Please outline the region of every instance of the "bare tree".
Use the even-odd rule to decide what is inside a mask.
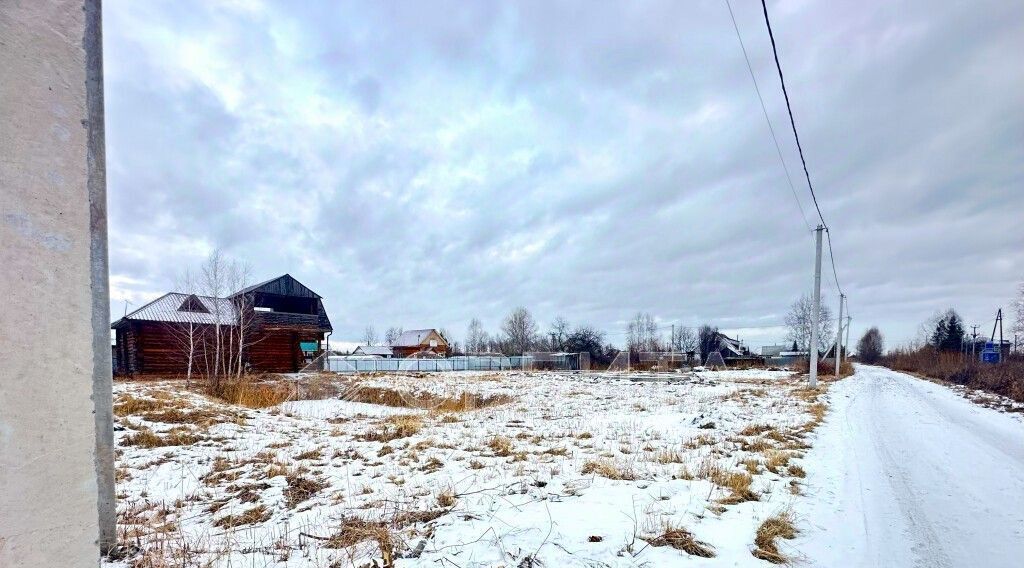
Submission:
[[[397,341],[402,334],[404,330],[400,327],[389,327],[385,334],[384,341],[387,346],[393,346]]]
[[[468,326],[465,344],[466,351],[471,354],[483,352],[488,350],[488,346],[489,340],[487,332],[483,328],[482,324],[478,318],[472,318]]]
[[[1019,285],[1017,297],[1014,302],[1015,306],[1016,316],[1012,329],[1013,333],[1018,334],[1024,334],[1024,280]]]
[[[367,325],[364,331],[363,340],[364,344],[369,346],[377,344],[378,340],[378,337],[373,325]]]
[[[556,351],[560,351],[564,350],[564,346],[570,331],[570,324],[563,316],[556,316],[550,325],[549,334],[551,338],[551,350]]]
[[[254,343],[255,311],[250,298],[247,294],[238,294],[232,300],[236,313],[232,339],[234,369],[232,374],[237,378],[241,377],[245,370],[244,366],[246,350]],[[241,292],[248,287],[251,277],[251,267],[248,263],[229,262],[227,268],[229,288],[233,293]]]
[[[186,387],[191,386],[196,358],[202,347],[205,336],[204,330],[207,326],[201,323],[199,313],[203,313],[207,309],[200,299],[199,306],[189,305],[183,310],[179,308],[183,321],[166,322],[164,328],[176,344],[179,352],[185,363],[186,369]],[[176,282],[175,288],[185,296],[183,302],[190,302],[193,296],[198,296],[198,286],[195,275],[187,269]]]
[[[857,352],[859,359],[866,363],[873,364],[879,361],[882,357],[884,348],[883,337],[877,327],[871,327],[859,340],[857,346]]]
[[[693,351],[697,351],[698,341],[697,333],[691,328],[684,326],[676,326],[670,339],[671,349],[685,353]]]
[[[204,295],[213,298],[211,314],[214,321],[213,325],[212,368],[207,358],[207,374],[211,389],[216,392],[220,390],[221,377],[226,373],[226,358],[224,352],[225,343],[223,333],[223,320],[230,318],[233,314],[226,313],[227,307],[224,302],[218,301],[228,293],[229,279],[229,262],[219,249],[215,249],[201,267],[201,285]]]
[[[627,349],[632,352],[649,351],[662,351],[661,336],[655,319],[651,314],[644,312],[638,312],[634,317],[627,325]]]
[[[506,349],[509,354],[522,354],[530,350],[536,342],[538,327],[531,313],[524,307],[518,307],[506,317],[502,325],[502,330],[507,341]]]
[[[788,329],[787,338],[795,342],[801,350],[810,350],[813,307],[813,301],[808,295],[804,294],[792,304],[785,318],[785,323]],[[830,309],[823,303],[819,305],[818,330],[818,347],[819,351],[827,350],[834,340],[833,327],[833,320]]]

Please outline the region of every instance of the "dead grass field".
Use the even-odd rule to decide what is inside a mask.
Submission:
[[[789,533],[759,522],[762,510],[798,499],[804,475],[800,461],[811,440],[807,436],[826,415],[825,388],[809,389],[785,372],[708,372],[665,383],[552,373],[504,373],[350,377],[318,376],[305,383],[254,381],[215,398],[176,382],[117,383],[116,387],[118,484],[121,537],[141,551],[122,566],[227,566],[232,565],[359,566],[375,561],[381,566],[432,566],[469,557],[484,563],[564,565],[578,561],[577,554],[632,564],[667,565],[687,556],[731,563],[747,559],[786,560],[777,543]],[[747,534],[746,547],[736,547],[725,534]]]

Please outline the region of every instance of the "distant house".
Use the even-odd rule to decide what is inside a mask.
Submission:
[[[766,357],[776,357],[781,356],[781,352],[789,351],[792,345],[786,344],[776,344],[774,345],[770,345],[762,346],[760,354]]]
[[[717,334],[719,349],[718,349],[726,363],[742,361],[756,361],[762,359],[757,355],[753,354],[750,349],[737,339],[734,339],[722,333],[718,332]]]
[[[386,346],[358,346],[352,351],[351,355],[356,356],[360,355],[365,356],[372,356],[384,358],[391,358],[394,356],[392,347]]]
[[[435,328],[404,331],[391,346],[394,357],[431,356],[447,357],[449,351],[449,344]]]
[[[230,339],[242,321],[247,334],[242,352],[243,364],[248,370],[271,372],[295,372],[320,353],[325,334],[332,331],[321,297],[289,275],[284,275],[238,291],[225,298],[219,298],[174,292],[168,293],[126,315],[111,325],[115,332],[116,374],[182,374],[186,372],[189,355],[185,345],[191,338],[196,347],[192,352],[194,370],[209,364],[218,324],[222,335],[223,353],[229,357],[237,357],[237,346]]]

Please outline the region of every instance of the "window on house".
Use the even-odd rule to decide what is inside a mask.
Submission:
[[[209,313],[209,311],[196,295],[193,294],[188,296],[183,302],[178,309],[177,311],[203,313]]]

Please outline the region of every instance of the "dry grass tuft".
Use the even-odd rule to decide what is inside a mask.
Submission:
[[[508,438],[500,435],[496,435],[489,440],[487,445],[494,453],[494,455],[504,457],[512,454],[514,449],[513,442]]]
[[[757,530],[755,538],[756,549],[751,553],[757,558],[776,564],[784,564],[789,562],[789,558],[781,554],[777,547],[776,539],[793,539],[798,532],[793,523],[791,515],[787,510],[764,520]]]
[[[278,379],[276,380],[258,376],[256,377],[243,377],[239,379],[222,382],[216,389],[208,388],[208,394],[231,404],[257,409],[275,406],[292,399],[296,393],[292,387]]]
[[[298,454],[292,458],[296,461],[305,460],[319,460],[323,458],[322,450],[319,448],[314,448]]]
[[[717,439],[712,434],[701,434],[690,439],[683,445],[688,449],[697,449],[703,446],[713,445],[717,443]]]
[[[453,397],[440,396],[427,392],[420,392],[404,391],[390,388],[373,386],[361,386],[345,394],[344,399],[349,401],[383,405],[400,408],[413,408],[428,409],[437,413],[449,414],[459,412],[464,412],[509,403],[514,398],[505,394],[487,395],[465,391]]]
[[[456,501],[456,497],[454,492],[451,488],[447,488],[439,493],[437,496],[437,502],[439,507],[446,508],[450,508],[454,505]]]
[[[707,558],[715,557],[714,549],[708,544],[704,542],[696,540],[690,532],[681,527],[674,526],[670,524],[666,524],[661,535],[651,538],[645,538],[654,547],[669,546],[682,551],[689,555]]]
[[[389,442],[398,439],[408,437],[419,433],[423,427],[423,420],[419,415],[404,414],[391,416],[378,423],[378,429],[369,431],[360,437],[368,441]]]
[[[607,459],[600,460],[589,460],[585,462],[581,470],[582,474],[593,474],[613,480],[636,480],[636,473],[629,467]]]
[[[177,427],[167,431],[164,435],[160,435],[145,427],[142,427],[133,434],[127,436],[122,440],[121,445],[126,446],[136,446],[144,448],[151,448],[173,446],[188,446],[204,439],[203,437],[184,428]]]
[[[685,463],[685,457],[682,453],[675,449],[665,448],[658,452],[655,456],[655,461],[662,464],[679,463]]]
[[[360,519],[346,519],[342,524],[340,530],[327,541],[327,548],[348,548],[365,541],[373,541],[377,543],[384,566],[394,566],[395,550],[394,539],[390,529],[385,523],[368,521]]]
[[[117,396],[113,411],[116,416],[124,416],[135,415],[164,409],[167,404],[163,401],[152,399],[136,397],[130,394],[123,394]]]
[[[775,429],[774,427],[766,424],[753,424],[746,427],[738,433],[743,436],[756,436],[761,434],[767,432],[771,431]]]
[[[264,522],[270,519],[271,515],[271,511],[265,506],[261,504],[237,515],[229,515],[220,518],[213,522],[215,527],[222,528],[233,528],[238,526],[255,524]]]
[[[779,470],[789,465],[789,462],[793,455],[789,452],[772,450],[765,453],[766,460],[765,463],[766,470],[767,469],[773,473],[779,474]]]
[[[287,507],[292,508],[314,496],[327,486],[327,484],[319,480],[313,478],[296,474],[286,476],[287,486],[283,492],[286,499]]]
[[[729,472],[727,473],[722,473],[712,478],[714,483],[730,491],[730,494],[725,497],[718,500],[719,503],[725,505],[731,505],[749,501],[759,501],[759,496],[750,489],[754,478],[749,473],[743,472]]]

